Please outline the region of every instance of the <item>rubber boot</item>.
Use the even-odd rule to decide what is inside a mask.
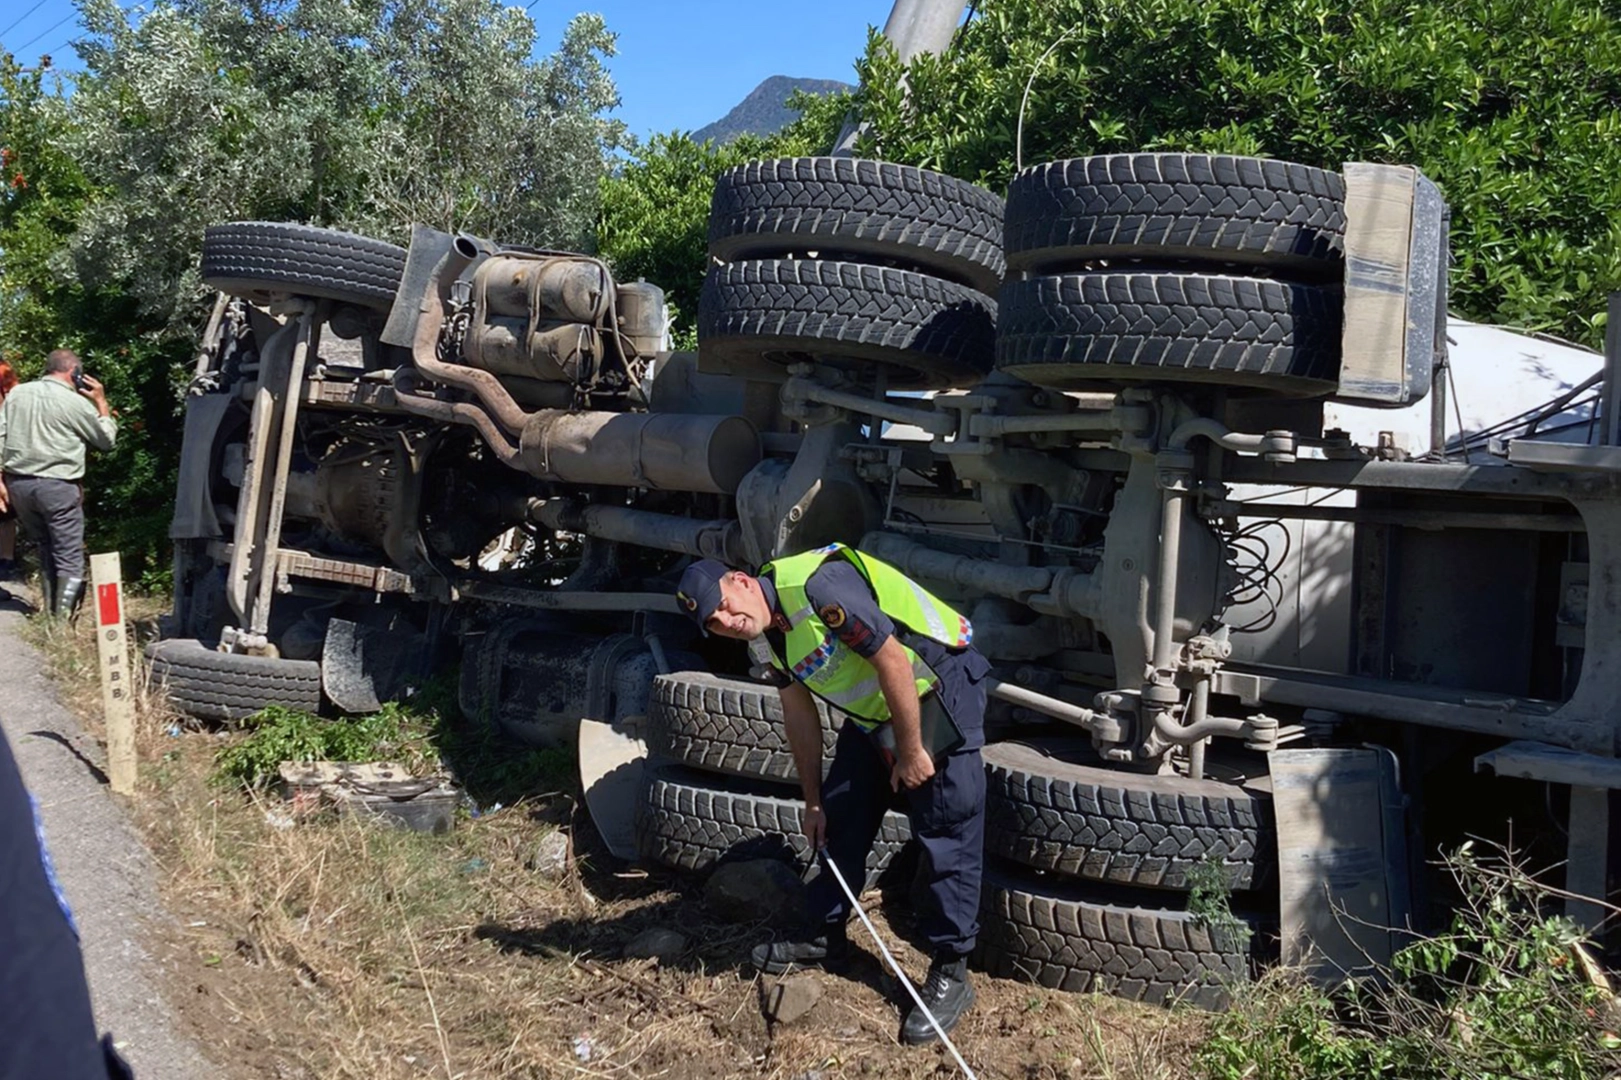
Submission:
[[[818,934],[807,933],[792,940],[768,942],[755,946],[751,953],[751,962],[756,969],[763,973],[777,975],[808,968],[833,968],[843,963],[849,952],[848,938],[841,930],[828,929]]]
[[[55,583],[50,576],[42,572],[40,576],[40,583],[41,599],[38,613],[49,616],[54,614],[54,605]]]
[[[975,993],[969,981],[965,957],[954,955],[935,956],[924,986],[919,990],[919,996],[942,1030],[949,1033],[975,1002]],[[932,1042],[939,1037],[925,1013],[914,1004],[903,1025],[900,1041],[911,1046]]]
[[[84,579],[76,577],[59,577],[56,595],[56,600],[53,612],[57,617],[69,617],[74,614],[82,597],[85,583]]]

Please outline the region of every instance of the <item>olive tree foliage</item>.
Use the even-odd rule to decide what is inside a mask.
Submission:
[[[46,352],[60,345],[75,348],[106,385],[110,402],[121,417],[121,436],[113,453],[92,455],[85,487],[91,550],[120,549],[124,554],[127,581],[154,584],[166,571],[162,547],[170,513],[161,492],[172,490],[180,427],[172,376],[189,352],[184,342],[152,330],[134,301],[121,290],[86,284],[71,273],[70,247],[85,209],[94,201],[96,189],[67,147],[72,121],[61,78],[45,70],[23,71],[10,56],[0,56],[0,251],[0,353],[25,379],[39,374]]]
[[[603,61],[615,54],[615,38],[599,15],[580,15],[570,22],[558,52],[535,63],[528,58],[535,37],[527,14],[515,7],[504,8],[483,24],[468,14],[495,8],[486,0],[407,0],[393,17],[393,51],[387,54],[387,93],[375,156],[375,204],[354,223],[380,234],[409,219],[448,230],[460,228],[505,242],[572,249],[587,246],[598,203],[599,187],[615,152],[627,142],[623,123],[605,116],[620,100]],[[427,39],[437,43],[431,48],[415,47]]]
[[[576,246],[589,242],[603,179],[623,128],[605,115],[618,101],[604,65],[615,40],[595,15],[574,19],[556,53],[536,58],[534,24],[523,11],[491,0],[157,0],[144,13],[111,0],[80,0],[83,71],[70,77],[24,68],[0,53],[0,323],[6,330],[0,349],[27,378],[37,373],[46,352],[62,344],[78,349],[92,372],[103,377],[124,429],[115,453],[94,458],[87,486],[92,545],[122,549],[129,577],[160,583],[181,430],[178,399],[209,297],[196,269],[206,225],[240,218],[300,221],[404,241],[412,221],[535,245]]]
[[[216,221],[249,218],[304,221],[403,241],[412,220],[449,230],[464,229],[518,243],[577,247],[588,235],[608,157],[622,139],[622,126],[602,116],[618,99],[602,60],[613,53],[615,39],[596,15],[574,19],[557,54],[534,60],[534,23],[521,9],[483,0],[170,0],[137,17],[113,0],[82,0],[87,35],[77,46],[86,66],[71,101],[73,153],[98,190],[71,243],[72,270],[81,280],[127,287],[147,314],[190,325],[203,292],[196,268],[204,227]]]
[[[856,105],[867,126],[862,153],[934,168],[1003,189],[1019,165],[1081,155],[1146,150],[1215,152],[1273,156],[1331,168],[1353,160],[1415,164],[1441,186],[1452,208],[1453,307],[1471,317],[1562,334],[1595,345],[1601,338],[1606,293],[1621,286],[1621,29],[1616,4],[1568,0],[1023,0],[984,0],[947,53],[900,64],[887,44],[875,35],[862,62]]]

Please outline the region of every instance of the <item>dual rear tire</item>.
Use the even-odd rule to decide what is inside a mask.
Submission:
[[[698,320],[700,347],[706,360],[754,377],[782,379],[792,363],[825,363],[869,384],[880,370],[889,389],[924,389],[971,385],[990,370],[994,352],[996,307],[992,298],[1002,279],[1002,200],[985,189],[939,173],[891,163],[847,158],[819,157],[759,161],[732,168],[717,180],[709,224],[709,250],[716,262],[703,283]]]
[[[1339,173],[1286,162],[1244,157],[1162,153],[1108,155],[1047,163],[1020,172],[1011,183],[1007,205],[1005,251],[1010,270],[1020,273],[1001,292],[996,367],[1033,383],[1063,390],[1149,382],[1214,385],[1303,396],[1332,393],[1338,376],[1341,307],[1338,283],[1343,275],[1344,187]]]
[[[825,363],[871,383],[880,370],[890,389],[967,388],[994,367],[1030,382],[1065,390],[1149,383],[1202,384],[1304,396],[1332,393],[1338,375],[1344,226],[1344,180],[1335,172],[1286,162],[1233,156],[1159,153],[1107,155],[1047,163],[1018,173],[1004,202],[982,188],[923,169],[856,159],[798,158],[749,163],[725,173],[717,183],[710,219],[710,253],[716,261],[704,284],[699,313],[700,348],[711,362],[752,377],[780,377],[791,363]]]
[[[1271,883],[1275,872],[1270,793],[1263,776],[1192,781],[1178,776],[1139,775],[1105,768],[1078,738],[1038,738],[986,746],[987,788],[986,845],[988,868],[982,894],[978,963],[991,973],[1074,990],[1097,990],[1148,1002],[1220,1007],[1250,970],[1253,936],[1246,917],[1214,918],[1189,900],[1196,885],[1238,896],[1240,908]],[[656,678],[645,728],[653,762],[646,770],[637,812],[638,848],[646,859],[675,870],[706,871],[725,858],[779,857],[807,869],[811,857],[799,833],[800,791],[775,688],[695,671]],[[909,834],[905,816],[891,811],[868,863],[867,885],[872,886],[904,847]],[[823,767],[832,753],[839,717],[823,712]]]

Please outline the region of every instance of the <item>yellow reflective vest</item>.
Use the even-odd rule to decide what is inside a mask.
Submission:
[[[838,543],[801,554],[782,558],[764,566],[760,573],[774,582],[780,610],[788,622],[783,656],[772,653],[772,664],[869,731],[892,718],[876,672],[870,661],[844,644],[812,606],[805,592],[806,582],[830,558],[842,558],[855,567],[873,590],[880,609],[899,626],[951,648],[965,648],[972,642],[972,628],[967,618],[887,563]],[[912,649],[902,643],[911,666],[920,698],[934,688],[939,678]]]

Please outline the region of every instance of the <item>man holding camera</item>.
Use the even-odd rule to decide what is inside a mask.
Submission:
[[[87,446],[108,452],[115,445],[116,429],[101,382],[83,373],[79,357],[69,349],[56,349],[49,354],[42,378],[15,387],[0,406],[0,510],[13,509],[25,532],[39,544],[44,612],[59,615],[70,615],[82,595],[85,581],[83,479]]]

